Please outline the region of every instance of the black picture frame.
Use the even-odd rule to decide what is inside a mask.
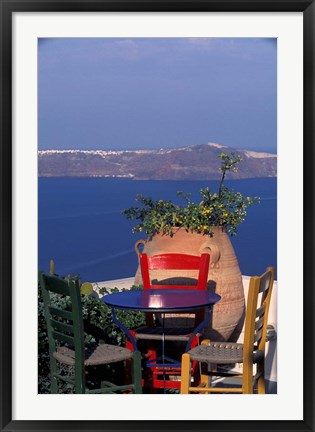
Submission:
[[[1,190],[0,202],[1,209],[0,292],[0,338],[0,371],[1,431],[109,431],[133,431],[140,430],[165,431],[172,430],[191,431],[195,430],[228,431],[242,430],[247,431],[314,431],[314,327],[313,313],[314,309],[314,297],[313,293],[314,283],[314,198],[314,101],[314,31],[314,0],[181,0],[177,1],[149,0],[96,0],[92,1],[82,0],[69,1],[23,0],[0,0],[1,58],[0,136]],[[104,11],[127,12],[137,11],[164,12],[303,12],[304,36],[304,135],[303,158],[304,168],[303,172],[304,188],[303,193],[304,201],[303,234],[304,262],[303,266],[304,294],[303,306],[304,344],[303,360],[304,366],[304,392],[303,396],[304,418],[300,421],[178,421],[33,421],[16,421],[12,420],[12,316],[12,150],[12,13],[17,12],[104,12]],[[302,372],[293,369],[288,379],[292,381],[292,393],[294,398],[294,382]],[[198,419],[197,413],[192,412],[192,418]],[[209,410],[212,403],[209,399]]]

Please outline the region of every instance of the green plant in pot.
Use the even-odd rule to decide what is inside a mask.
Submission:
[[[238,225],[245,220],[247,208],[260,199],[256,197],[250,198],[225,186],[224,182],[229,172],[236,172],[241,161],[240,156],[233,152],[229,154],[222,152],[218,157],[221,161],[221,177],[218,190],[213,192],[208,186],[200,190],[201,202],[197,203],[193,202],[190,195],[182,192],[177,192],[183,199],[184,205],[178,205],[169,200],[155,200],[139,195],[135,198],[141,205],[124,210],[123,214],[130,220],[137,220],[138,224],[133,228],[133,232],[144,232],[147,236],[147,240],[141,240],[136,243],[136,250],[140,253],[138,244],[143,244],[143,251],[149,255],[154,255],[164,253],[184,253],[196,255],[206,252],[210,252],[209,288],[214,290],[223,298],[214,308],[212,327],[208,329],[206,335],[216,340],[236,339],[244,316],[244,293],[241,274],[236,256],[229,237],[236,234]],[[142,284],[140,268],[138,268],[135,279],[135,284]],[[169,275],[162,274],[155,276],[162,279]]]
[[[231,235],[235,235],[237,227],[245,218],[247,208],[259,199],[257,198],[244,197],[241,193],[228,188],[224,184],[226,174],[230,171],[236,172],[238,164],[241,162],[241,157],[232,152],[230,156],[223,152],[218,156],[221,160],[221,178],[218,192],[211,191],[209,187],[199,190],[202,200],[199,204],[195,203],[190,200],[190,195],[179,191],[177,194],[182,196],[185,202],[184,206],[176,205],[170,200],[160,200],[156,201],[139,195],[135,198],[142,206],[132,207],[123,211],[128,219],[137,220],[140,222],[133,228],[133,232],[140,232],[144,231],[150,240],[156,234],[161,234],[173,236],[179,228],[183,228],[187,231],[195,232],[201,234],[212,236],[215,227],[220,227]]]

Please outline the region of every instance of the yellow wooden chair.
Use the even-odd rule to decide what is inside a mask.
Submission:
[[[251,277],[249,286],[245,324],[244,343],[218,342],[213,342],[209,340],[205,340],[199,345],[182,356],[181,379],[181,386],[180,390],[181,394],[187,394],[192,392],[205,393],[237,393],[250,394],[254,393],[254,385],[257,381],[257,391],[261,394],[265,393],[264,371],[265,357],[265,350],[267,327],[268,314],[274,278],[274,267],[268,267],[265,273],[259,277]],[[218,387],[211,386],[211,376],[218,376],[236,378],[241,379],[241,386],[235,387]],[[192,361],[197,361],[201,363],[202,369],[201,382],[199,386],[191,387],[190,365]],[[240,374],[214,371],[212,365],[232,365],[238,363],[243,363],[243,372]],[[256,367],[254,376],[254,364]]]

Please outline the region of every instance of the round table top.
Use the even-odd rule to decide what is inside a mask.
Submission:
[[[104,303],[113,308],[127,310],[135,310],[147,312],[172,312],[190,310],[194,310],[211,306],[217,302],[222,298],[218,294],[204,290],[178,289],[148,289],[144,290],[128,290],[106,295],[101,299]]]

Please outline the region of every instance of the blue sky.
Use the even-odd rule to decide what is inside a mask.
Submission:
[[[276,78],[277,48],[276,39],[234,38],[138,38],[131,39],[112,38],[53,38],[38,40],[38,72],[39,94],[38,131],[39,149],[100,149],[109,150],[162,148],[184,146],[213,142],[241,149],[276,152]]]

